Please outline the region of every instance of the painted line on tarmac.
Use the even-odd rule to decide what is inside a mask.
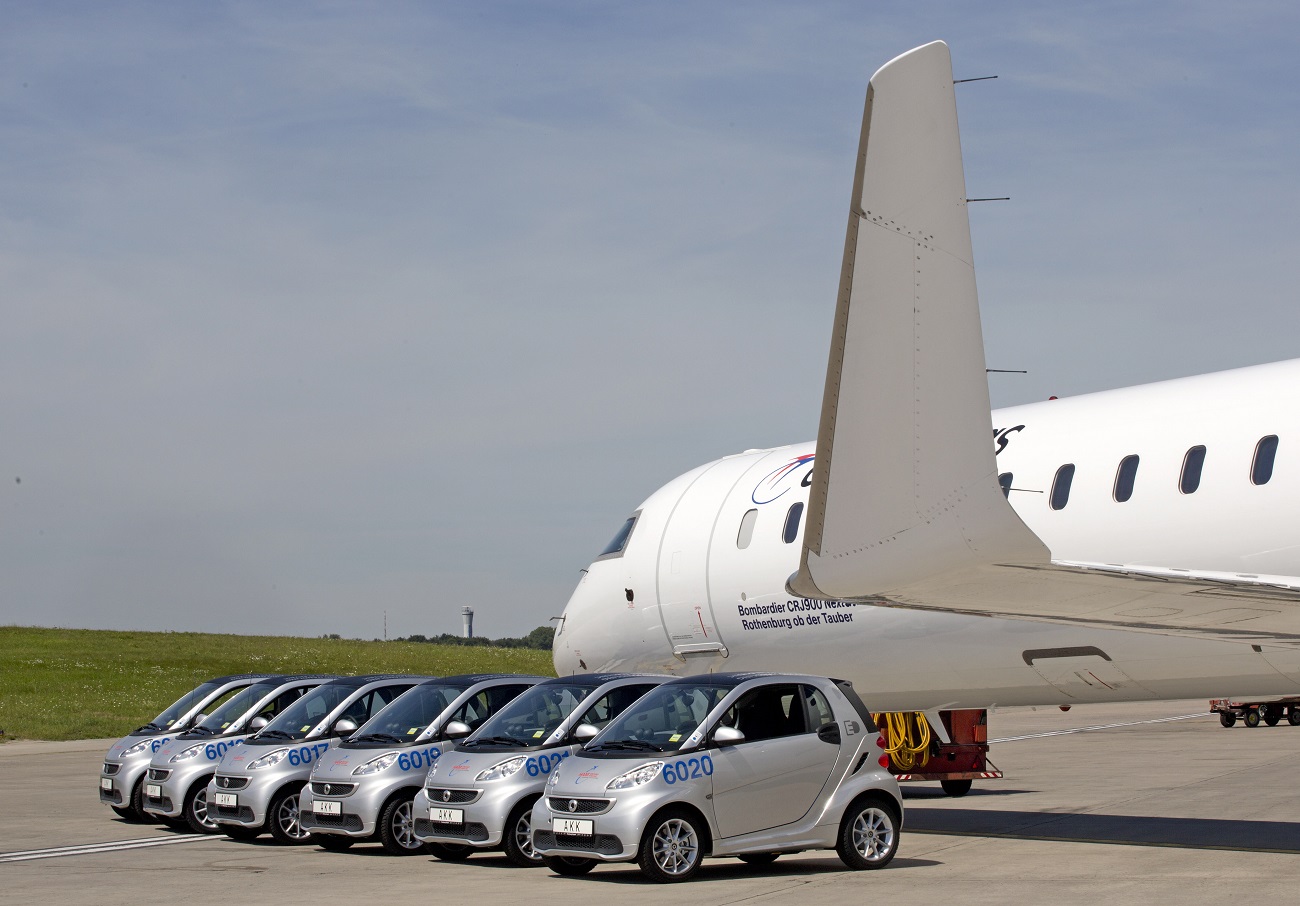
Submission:
[[[1095,726],[1057,730],[1040,733],[994,739],[989,740],[989,744],[1002,743],[1051,737],[1085,732],[1179,721],[1206,717],[1210,716],[1209,712],[1199,712],[1199,713],[1170,717],[1136,721],[1115,723]]]
[[[212,838],[206,834],[185,834],[162,837],[80,845],[39,850],[0,853],[0,863],[17,862],[53,858],[114,852],[192,842]]]

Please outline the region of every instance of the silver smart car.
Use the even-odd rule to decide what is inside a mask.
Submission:
[[[265,674],[243,674],[219,677],[204,683],[187,693],[147,724],[131,732],[110,747],[103,762],[99,784],[99,800],[110,805],[116,814],[127,820],[146,820],[143,804],[143,779],[153,754],[176,734],[192,727],[207,710],[239,690],[259,680]]]
[[[898,784],[881,763],[884,745],[867,710],[849,683],[806,675],[708,674],[674,680],[653,690],[597,735],[593,727],[577,727],[576,736],[594,736],[584,749],[550,774],[545,797],[534,806],[534,848],[556,873],[572,875],[588,872],[598,861],[637,861],[643,873],[654,881],[682,881],[694,876],[704,856],[736,856],[749,863],[768,864],[783,853],[834,848],[851,869],[883,868],[896,854],[904,811]]]
[[[207,787],[221,759],[229,749],[239,745],[313,688],[336,677],[328,675],[265,676],[217,707],[194,728],[171,739],[154,754],[144,781],[142,802],[147,815],[165,822],[186,825],[196,833],[215,833],[218,829],[209,812]]]
[[[416,686],[390,704],[332,752],[330,757],[317,760],[299,799],[299,816],[302,829],[315,835],[315,842],[329,850],[345,849],[360,840],[377,838],[387,852],[397,855],[418,854],[427,848],[414,837],[411,803],[431,765],[449,745],[451,739],[466,736],[515,697],[545,677],[502,674],[470,674],[430,680]]]
[[[600,728],[668,677],[630,674],[583,674],[547,680],[528,689],[437,761],[413,802],[416,838],[428,844],[437,858],[454,861],[466,858],[476,850],[501,849],[517,865],[541,865],[532,847],[531,813],[551,770],[568,758],[580,745],[571,732],[580,723]]]
[[[311,837],[299,821],[299,794],[314,763],[342,738],[351,734],[401,694],[429,677],[396,675],[371,675],[336,679],[315,687],[242,745],[226,751],[208,788],[208,814],[230,838],[251,839],[268,829],[280,843],[304,843]]]

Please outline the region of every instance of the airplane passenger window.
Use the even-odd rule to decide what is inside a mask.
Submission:
[[[1252,483],[1256,485],[1263,485],[1271,479],[1278,442],[1278,437],[1270,434],[1259,441],[1256,448],[1252,465],[1251,478]]]
[[[998,480],[1005,497],[1009,497],[1009,493],[1012,487],[1013,477],[1013,473],[1009,472],[1005,472],[998,475]]]
[[[785,543],[792,543],[797,537],[804,505],[802,502],[796,502],[790,508],[787,513],[783,533],[783,539]]]
[[[1075,464],[1066,464],[1059,468],[1054,479],[1049,502],[1052,510],[1062,510],[1068,502],[1073,477],[1075,470]]]
[[[738,532],[736,543],[738,549],[745,549],[750,545],[752,538],[758,512],[758,509],[750,509],[743,515]]]
[[[1113,495],[1116,502],[1126,502],[1131,498],[1133,491],[1135,478],[1140,458],[1136,455],[1129,455],[1122,460],[1118,468],[1114,486]]]
[[[1206,447],[1202,445],[1197,445],[1189,449],[1185,455],[1179,482],[1180,491],[1184,494],[1192,494],[1198,489],[1205,457]]]

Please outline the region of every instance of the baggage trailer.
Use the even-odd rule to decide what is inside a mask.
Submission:
[[[949,742],[941,742],[932,731],[924,713],[877,714],[877,725],[887,742],[887,753],[890,759],[889,769],[899,782],[938,781],[946,794],[955,797],[965,796],[976,779],[1000,779],[1004,774],[988,760],[987,727],[987,710],[981,709],[940,711],[939,716]]]
[[[1276,726],[1284,715],[1291,726],[1300,726],[1300,697],[1289,697],[1263,702],[1241,702],[1228,699],[1218,699],[1210,700],[1210,712],[1218,713],[1223,727],[1230,728],[1240,719],[1248,727],[1256,727],[1262,722],[1269,726]]]

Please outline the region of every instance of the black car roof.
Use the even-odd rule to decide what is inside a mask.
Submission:
[[[419,685],[425,685],[437,683],[467,688],[478,683],[496,680],[528,682],[540,682],[550,678],[537,675],[527,675],[503,673],[480,673],[478,674],[463,674],[432,678]]]
[[[219,684],[241,680],[255,680],[265,677],[272,676],[272,674],[260,673],[245,673],[241,674],[236,674],[217,677],[208,682]]]
[[[783,675],[771,672],[726,672],[720,673],[673,678],[666,685],[688,683],[713,685],[734,687],[750,680],[781,676]]]
[[[538,685],[562,684],[596,686],[622,679],[643,679],[664,680],[664,674],[612,672],[598,673],[575,674],[547,679]]]
[[[404,681],[410,681],[414,683],[419,683],[429,678],[424,676],[400,674],[372,674],[359,676],[341,677],[332,680],[327,684],[334,685],[339,685],[357,688],[371,683],[387,681],[399,682]]]

